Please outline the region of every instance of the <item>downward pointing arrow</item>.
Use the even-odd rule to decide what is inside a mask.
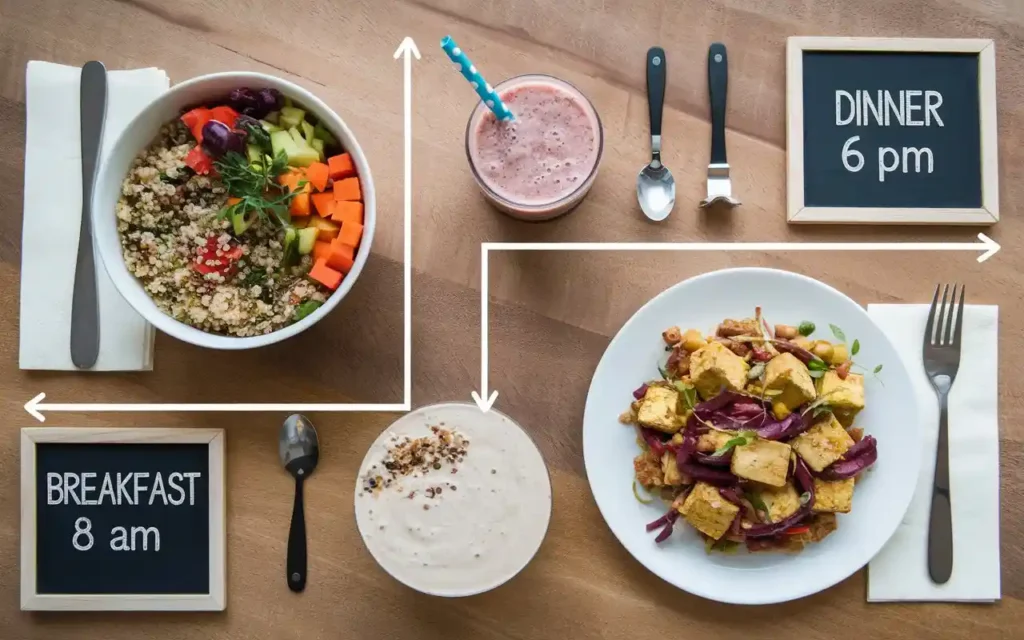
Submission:
[[[471,395],[478,407],[485,413],[491,409],[498,395],[497,390],[493,391],[488,395],[489,378],[488,349],[488,319],[489,283],[488,248],[486,243],[481,245],[481,375],[481,392],[472,391]]]

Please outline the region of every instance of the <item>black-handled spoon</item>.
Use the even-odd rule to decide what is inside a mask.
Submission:
[[[647,93],[650,119],[652,160],[640,172],[637,179],[637,195],[640,206],[647,218],[653,221],[661,221],[666,219],[673,209],[676,195],[676,189],[673,176],[661,161],[662,137],[662,118],[667,79],[665,51],[660,47],[651,47],[647,53]]]
[[[295,494],[287,548],[286,577],[289,588],[296,593],[304,590],[307,578],[307,542],[304,512],[304,482],[314,471],[318,462],[319,448],[317,433],[311,422],[302,415],[293,414],[283,422],[279,437],[279,452],[282,463],[295,479]]]

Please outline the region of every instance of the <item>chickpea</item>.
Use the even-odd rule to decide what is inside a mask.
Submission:
[[[688,329],[682,336],[682,343],[683,349],[689,352],[696,351],[707,344],[699,331],[695,329]]]
[[[777,400],[772,403],[772,410],[777,420],[781,420],[784,419],[791,414],[791,411],[787,405],[781,401]]]
[[[810,351],[812,347],[812,342],[807,338],[803,336],[800,336],[789,341],[792,343],[792,344],[806,350]]]
[[[776,324],[774,327],[775,338],[780,339],[785,339],[790,340],[797,337],[799,333],[797,328],[790,325]]]
[[[838,365],[846,362],[849,358],[849,352],[846,344],[836,344],[833,348],[833,353],[829,362],[834,365]]]
[[[676,326],[672,326],[663,332],[662,336],[666,344],[671,345],[675,345],[681,341],[680,327]]]
[[[810,350],[816,356],[827,362],[831,362],[834,352],[834,348],[832,344],[827,341],[820,340],[815,342]]]

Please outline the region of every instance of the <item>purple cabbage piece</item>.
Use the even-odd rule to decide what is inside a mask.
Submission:
[[[261,118],[267,112],[261,112],[260,106],[260,101],[255,91],[247,87],[241,87],[231,91],[228,98],[229,105],[238,112],[257,118]]]
[[[728,471],[688,462],[679,466],[680,471],[695,480],[718,486],[731,486],[738,483],[738,478]]]
[[[677,468],[682,471],[696,451],[698,436],[689,429],[684,432],[682,443],[676,449],[676,458]]]
[[[877,459],[877,442],[873,436],[866,436],[857,444],[868,443],[861,447],[856,457],[848,457],[834,463],[819,473],[819,477],[826,480],[842,480],[854,477],[872,465]],[[854,450],[854,446],[847,453]]]
[[[717,456],[699,452],[695,452],[693,457],[696,462],[702,465],[716,467],[726,467],[730,465],[733,454],[733,449],[731,449],[724,454]]]
[[[810,470],[802,459],[797,455],[794,475],[797,482],[803,491],[809,494],[809,499],[803,506],[806,510],[811,510],[815,503],[816,498],[813,477]]]
[[[645,427],[640,428],[641,435],[649,447],[657,456],[661,457],[668,447],[667,443],[662,439],[663,435],[659,432]]]
[[[776,523],[755,525],[748,529],[744,532],[747,538],[761,538],[774,536],[785,531],[790,528],[799,524],[810,515],[810,509],[804,504],[800,509],[790,516]]]
[[[772,420],[760,427],[754,429],[761,438],[768,440],[783,440],[792,438],[807,430],[812,425],[801,414],[794,412],[781,421]]]
[[[842,459],[849,460],[860,456],[860,455],[868,450],[877,446],[877,440],[872,436],[869,435],[862,438],[843,454]]]
[[[679,516],[679,512],[671,508],[668,512],[656,520],[646,525],[646,531],[649,532],[661,527],[661,530],[655,539],[655,543],[660,543],[667,539],[672,533],[675,523]]]
[[[738,506],[742,506],[744,500],[738,489],[734,487],[720,487],[718,490],[720,495],[725,499]]]
[[[746,399],[750,397],[737,392],[729,390],[724,390],[717,395],[709,400],[697,404],[694,408],[694,412],[703,419],[707,419],[717,411],[741,399]]]
[[[645,383],[632,392],[633,397],[638,401],[642,399],[645,395],[649,386]]]

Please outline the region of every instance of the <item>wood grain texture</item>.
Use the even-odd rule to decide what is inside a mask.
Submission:
[[[1018,386],[1024,367],[1013,355],[1024,343],[1020,327],[1024,182],[1024,3],[992,0],[561,0],[303,0],[285,5],[267,0],[203,2],[196,0],[0,0],[0,308],[0,409],[11,417],[0,433],[0,634],[6,640],[332,638],[625,638],[646,637],[827,639],[1017,637],[1024,622],[1024,548],[1017,533],[1024,525],[1024,395]],[[982,266],[968,254],[500,254],[491,258],[491,383],[501,394],[497,404],[532,432],[552,468],[555,508],[549,535],[537,559],[513,582],[489,594],[455,602],[412,594],[382,573],[363,549],[352,518],[354,475],[365,450],[393,415],[314,415],[323,443],[321,464],[306,490],[311,581],[302,596],[289,593],[282,575],[293,485],[277,460],[275,441],[281,415],[52,415],[48,425],[223,427],[227,433],[228,608],[221,614],[29,614],[18,611],[18,427],[31,424],[21,405],[41,390],[53,401],[399,401],[401,394],[401,66],[391,55],[406,34],[415,37],[424,56],[414,67],[414,404],[468,398],[478,379],[479,249],[480,241],[891,240],[972,240],[977,228],[792,227],[785,222],[785,39],[793,35],[823,35],[993,38],[996,44],[1002,220],[988,231],[1004,251]],[[581,458],[581,420],[589,379],[610,337],[643,302],[676,281],[708,270],[739,265],[785,268],[819,278],[861,302],[925,302],[937,281],[965,281],[972,302],[1002,305],[1001,418],[1003,602],[994,606],[866,605],[864,573],[800,603],[742,610],[697,599],[666,585],[629,557],[606,528],[589,493]],[[212,354],[159,336],[155,372],[143,374],[28,374],[17,370],[17,309],[24,130],[25,63],[32,58],[79,65],[94,57],[115,68],[160,66],[177,82],[202,73],[243,68],[279,74],[310,88],[337,110],[359,136],[377,177],[380,221],[372,259],[348,299],[313,331],[260,352]],[[462,140],[474,97],[435,44],[450,32],[491,79],[542,71],[570,80],[596,104],[605,125],[606,149],[601,174],[587,202],[569,217],[543,226],[518,223],[488,210],[467,169]],[[635,173],[648,159],[643,55],[654,43],[665,47],[670,65],[664,122],[664,160],[677,178],[677,208],[666,224],[649,225],[637,209]],[[705,62],[707,45],[717,39],[730,46],[729,150],[735,191],[745,205],[726,214],[699,212],[709,147]]]

